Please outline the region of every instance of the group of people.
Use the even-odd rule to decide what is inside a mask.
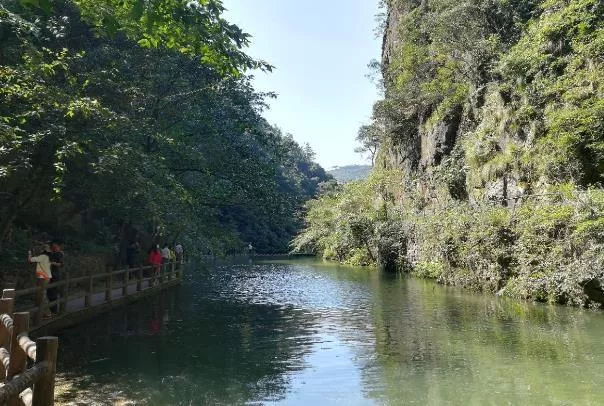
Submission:
[[[175,262],[177,269],[183,263],[184,257],[184,249],[181,243],[177,243],[174,247],[166,243],[161,249],[159,245],[154,245],[149,249],[146,262],[153,267],[153,274],[154,276],[159,274],[161,265],[166,263]]]
[[[184,261],[184,249],[182,244],[178,243],[174,246],[165,243],[161,249],[158,243],[153,245],[149,248],[144,264],[152,266],[151,272],[145,271],[147,277],[151,276],[155,278],[153,282],[157,282],[156,276],[160,275],[160,269],[162,265],[171,262],[175,262],[178,269]],[[139,256],[140,248],[140,243],[131,240],[126,251],[126,261],[129,268],[135,268],[141,265]]]
[[[176,264],[180,264],[183,262],[183,258],[184,250],[183,246],[179,243],[174,246],[165,243],[162,249],[158,244],[151,247],[148,252],[147,260],[147,264],[154,265],[159,265],[170,262],[176,262]]]
[[[37,284],[40,285],[56,282],[60,280],[61,269],[64,265],[64,255],[62,249],[62,242],[58,240],[52,240],[42,246],[42,251],[39,255],[33,256],[31,250],[28,251],[28,262],[36,264],[36,276]],[[47,304],[58,299],[58,290],[55,286],[46,290],[46,296],[43,297],[43,303]],[[57,305],[55,304],[47,308],[43,316],[45,318],[53,318],[57,311]]]
[[[28,259],[29,263],[36,264],[35,273],[38,286],[53,283],[60,280],[61,269],[64,267],[64,254],[62,250],[62,242],[56,239],[43,244],[39,254],[33,255],[32,250],[28,250]],[[170,262],[175,262],[178,269],[184,262],[184,249],[182,244],[178,243],[173,247],[166,243],[160,250],[159,245],[155,245],[150,248],[146,259],[146,263],[153,266],[153,276],[159,275],[161,265]],[[54,287],[46,288],[46,294],[43,298],[43,304],[47,307],[43,317],[47,319],[54,317],[57,312],[57,303],[49,307],[47,305],[55,301],[59,298],[58,288]],[[127,263],[130,268],[134,268],[139,266],[137,258],[140,246],[137,242],[132,241],[128,246],[126,254]]]
[[[178,266],[183,263],[184,251],[182,244],[178,243],[174,246],[165,243],[162,249],[157,243],[151,246],[147,253],[146,262],[147,265],[151,265],[158,266],[165,263],[172,262],[176,262],[177,267]],[[135,268],[140,266],[139,258],[140,244],[131,240],[126,251],[126,262],[129,268]]]

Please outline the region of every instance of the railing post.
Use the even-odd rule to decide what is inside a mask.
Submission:
[[[48,406],[54,404],[54,392],[56,369],[56,364],[58,345],[58,337],[41,337],[36,340],[36,364],[44,362],[48,364],[47,370],[34,385],[33,390],[33,395],[32,406]]]
[[[39,288],[36,294],[36,305],[38,309],[36,313],[35,312],[34,323],[36,325],[40,325],[42,321],[44,314],[46,313],[47,307],[44,299],[47,295],[47,287],[48,283],[45,279],[37,278],[37,284]]]
[[[107,301],[111,301],[112,291],[112,282],[113,276],[112,272],[111,272],[107,274],[106,279],[106,285],[105,300]]]
[[[137,270],[136,274],[137,282],[136,288],[137,292],[140,292],[142,289],[143,271],[143,267],[139,267]]]
[[[124,278],[123,283],[122,294],[124,297],[128,295],[128,286],[130,270],[129,269],[126,269],[125,273],[124,271]]]
[[[2,298],[0,301],[0,314],[6,314],[12,317],[12,315],[14,304],[14,298]],[[9,349],[10,341],[10,334],[1,322],[0,324],[0,346],[4,346],[5,348]]]
[[[93,275],[89,274],[87,286],[86,288],[85,303],[84,302],[85,307],[89,307],[92,306],[92,300],[94,292],[94,280]]]
[[[5,348],[8,352],[10,348],[11,332],[0,322],[0,346]],[[0,314],[5,314],[12,315],[13,308],[14,304],[14,298],[2,298],[0,301]],[[4,383],[6,376],[6,370],[4,364],[0,363],[0,381]]]
[[[60,314],[62,314],[66,312],[68,299],[69,296],[70,274],[71,273],[67,272],[66,275],[65,285],[61,288],[61,294],[60,296],[63,301],[60,303],[58,309]]]
[[[29,320],[30,316],[28,312],[18,312],[13,314],[13,329],[10,350],[10,361],[7,373],[7,380],[11,379],[16,375],[24,371],[26,367],[27,359],[27,354],[20,348],[18,341],[18,337],[20,333],[28,332],[29,328]],[[15,400],[16,405],[16,399]]]
[[[14,288],[6,288],[8,289],[3,289],[2,294],[2,298],[10,298],[14,299],[15,297],[16,292]]]

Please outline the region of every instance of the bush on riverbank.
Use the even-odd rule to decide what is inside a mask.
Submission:
[[[475,290],[502,294],[513,297],[551,302],[585,305],[589,302],[581,287],[585,282],[601,275],[604,268],[604,191],[600,189],[581,190],[570,185],[562,185],[541,196],[528,197],[511,208],[489,205],[477,206],[451,199],[427,204],[410,188],[401,187],[395,180],[401,178],[399,172],[375,172],[368,181],[347,185],[335,193],[311,202],[308,207],[307,229],[293,241],[295,250],[321,253],[325,258],[356,265],[376,265],[380,258],[386,265],[394,259],[397,270],[407,270],[417,276],[434,279],[444,284],[461,286]],[[384,247],[388,247],[390,259],[384,261]],[[372,199],[370,191],[380,196]]]

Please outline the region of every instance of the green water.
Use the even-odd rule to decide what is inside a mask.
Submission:
[[[604,404],[604,313],[560,307],[537,306],[439,287],[427,282],[320,263],[300,262],[242,265],[189,272],[181,287],[126,309],[116,311],[60,333],[60,401],[78,404],[150,404],[154,405],[275,404],[299,405],[444,404],[474,405],[499,404],[574,404]]]

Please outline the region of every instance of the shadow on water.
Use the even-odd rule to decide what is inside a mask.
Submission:
[[[150,404],[154,405],[241,404],[423,404],[599,404],[603,392],[600,388],[604,378],[603,313],[560,307],[535,305],[440,287],[428,282],[304,259],[218,266],[189,273],[181,287],[60,333],[60,401],[76,404]]]
[[[187,278],[183,286],[125,309],[116,311],[79,326],[62,331],[60,335],[61,346],[59,371],[68,371],[61,374],[60,401],[108,404],[119,401],[158,404],[239,404],[254,400],[277,400],[283,397],[288,383],[286,373],[303,368],[303,358],[312,342],[313,317],[290,306],[241,300],[235,296],[229,297],[235,284],[228,278],[234,276],[216,272]]]

